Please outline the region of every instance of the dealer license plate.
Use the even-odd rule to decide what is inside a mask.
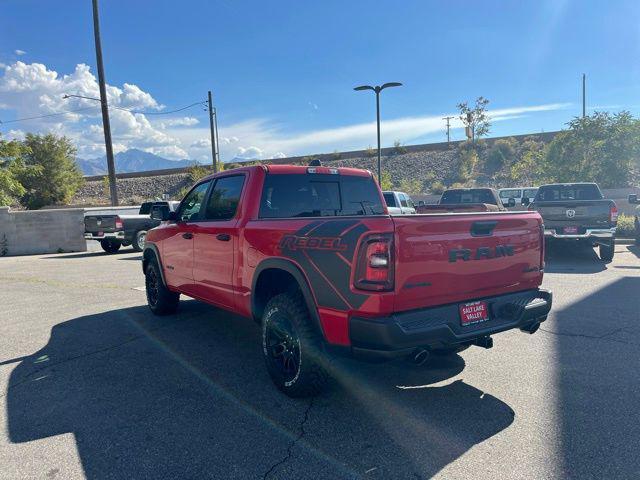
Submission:
[[[464,326],[473,324],[483,322],[489,319],[488,308],[487,303],[483,301],[477,301],[475,302],[467,303],[459,305],[461,324]]]

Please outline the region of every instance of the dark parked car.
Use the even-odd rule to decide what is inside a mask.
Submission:
[[[167,206],[172,212],[180,202],[156,201],[158,202],[146,202],[142,204],[137,215],[89,215],[84,217],[85,231],[84,236],[86,240],[98,240],[106,253],[115,253],[123,246],[132,245],[135,251],[143,251],[147,231],[159,225],[161,221],[150,218],[152,208],[162,205]]]
[[[612,261],[614,254],[615,248],[615,236],[618,214],[617,206],[613,200],[604,198],[597,184],[593,183],[571,183],[569,184],[550,184],[541,186],[530,209],[538,211],[542,216],[545,228],[545,238],[555,241],[583,241],[599,247],[600,258],[604,261]]]

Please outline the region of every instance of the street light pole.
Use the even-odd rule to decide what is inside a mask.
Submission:
[[[92,0],[93,12],[94,34],[97,68],[103,124],[108,172],[111,201],[112,206],[117,206],[118,202],[113,151],[106,91],[105,78],[102,55],[99,21],[98,0]]]
[[[380,92],[386,88],[402,86],[402,83],[396,82],[389,82],[391,83],[386,83],[381,86],[372,86],[366,85],[355,87],[354,90],[358,91],[367,90],[371,90],[375,92],[376,96],[376,113],[377,135],[377,173],[379,186],[382,180],[381,163],[381,145],[380,122]]]

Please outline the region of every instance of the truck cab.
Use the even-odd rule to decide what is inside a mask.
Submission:
[[[412,199],[409,195],[403,192],[395,191],[383,191],[383,196],[390,215],[397,215],[414,214],[416,213],[416,209]]]

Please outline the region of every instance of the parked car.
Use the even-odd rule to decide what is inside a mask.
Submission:
[[[519,208],[524,207],[525,210],[533,201],[537,193],[538,187],[520,187],[516,188],[504,188],[498,190],[500,200],[505,207],[512,208]],[[509,207],[510,199],[513,199],[514,207]]]
[[[538,212],[512,212],[389,216],[382,194],[370,172],[349,168],[308,167],[285,165],[266,165],[227,170],[199,180],[174,213],[165,205],[153,210],[155,218],[163,224],[149,231],[142,260],[149,309],[158,316],[176,312],[182,294],[252,318],[262,325],[262,353],[272,381],[289,396],[304,396],[319,393],[328,377],[328,364],[337,352],[368,359],[388,359],[406,355],[420,364],[432,354],[452,354],[474,345],[490,349],[493,334],[517,328],[532,334],[547,317],[552,301],[551,293],[542,289],[544,245]]]
[[[385,191],[382,193],[390,215],[415,214],[416,210],[415,206],[410,196],[404,192],[392,191]]]
[[[87,215],[84,219],[85,229],[84,238],[88,240],[95,240],[99,241],[103,250],[108,253],[115,253],[123,246],[132,245],[135,251],[142,251],[144,247],[147,231],[161,223],[157,220],[150,217],[151,211],[154,206],[165,206],[172,210],[180,203],[176,201],[157,201],[155,202],[146,202],[141,205],[137,215]]]
[[[637,194],[629,194],[628,198],[628,202],[634,205],[638,205],[635,210],[634,218],[635,234],[635,241],[636,245],[640,245],[640,201],[638,198]]]
[[[458,188],[445,190],[442,194],[438,204],[444,206],[465,206],[469,207],[469,211],[478,211],[479,208],[485,211],[504,211],[506,210],[499,198],[497,191],[491,188]],[[484,207],[476,207],[479,205],[484,205]]]
[[[600,258],[604,261],[610,261],[614,258],[615,246],[615,238],[618,210],[614,201],[604,198],[597,184],[593,183],[569,183],[565,184],[550,184],[540,186],[530,209],[538,211],[542,216],[545,228],[544,234],[547,239],[555,241],[569,242],[582,241],[599,247]]]

